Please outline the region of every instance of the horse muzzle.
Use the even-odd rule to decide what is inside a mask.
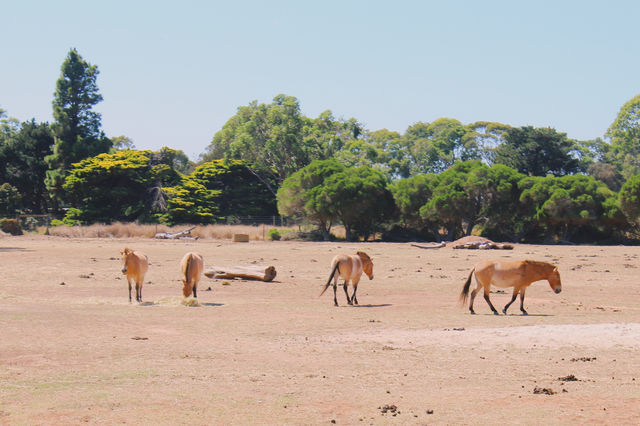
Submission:
[[[562,290],[562,288],[560,287],[557,288],[553,291],[557,294],[559,294]]]
[[[127,268],[126,267],[122,269],[122,273],[125,274],[127,273]]]

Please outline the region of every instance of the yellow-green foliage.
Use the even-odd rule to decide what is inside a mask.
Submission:
[[[71,219],[86,222],[110,222],[116,220],[135,220],[149,213],[149,188],[153,182],[150,164],[151,151],[124,150],[109,154],[102,154],[86,159],[74,164],[65,181],[64,187],[75,209]]]

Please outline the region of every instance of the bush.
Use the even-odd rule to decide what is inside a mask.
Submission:
[[[0,229],[4,232],[8,233],[12,235],[22,235],[23,233],[20,221],[17,219],[10,219],[4,218],[0,220]]]
[[[278,241],[281,239],[281,235],[278,229],[273,228],[268,231],[268,236],[270,240],[274,241]]]

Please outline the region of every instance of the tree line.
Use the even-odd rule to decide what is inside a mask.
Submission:
[[[135,149],[134,142],[125,135],[108,137],[102,131],[100,114],[92,110],[102,99],[97,83],[98,68],[85,60],[72,48],[63,61],[52,102],[54,123],[38,123],[34,119],[20,123],[0,108],[0,216],[49,213],[59,216],[64,224],[122,221],[157,223],[216,223],[240,215],[282,215],[296,217],[314,225],[320,238],[329,239],[333,225],[344,225],[347,240],[366,239],[376,235],[386,239],[451,239],[474,232],[496,239],[516,241],[624,241],[637,238],[640,211],[640,94],[626,102],[603,137],[587,141],[575,140],[552,128],[518,127],[487,121],[464,124],[452,117],[411,124],[403,134],[384,129],[371,131],[355,118],[337,118],[328,109],[315,118],[302,115],[298,98],[281,94],[268,103],[252,102],[240,108],[215,135],[195,164],[182,151],[164,147],[157,151]]]

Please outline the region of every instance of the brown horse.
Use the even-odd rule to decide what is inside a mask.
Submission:
[[[136,302],[142,302],[142,289],[144,281],[144,277],[148,269],[148,260],[147,256],[139,252],[130,250],[129,248],[126,248],[121,252],[122,266],[123,264],[122,273],[125,274],[127,279],[129,292],[129,299],[131,304],[132,299],[131,295],[132,285],[132,279],[135,283],[136,295]]]
[[[495,315],[499,315],[489,298],[491,284],[501,288],[514,287],[511,301],[504,307],[503,312],[506,316],[508,307],[514,302],[519,292],[520,295],[520,309],[523,315],[528,315],[523,306],[526,289],[531,283],[541,280],[547,280],[556,294],[560,293],[562,289],[560,276],[557,267],[549,263],[529,260],[515,261],[503,261],[483,260],[476,264],[469,275],[460,295],[461,302],[465,304],[468,294],[472,276],[475,272],[477,287],[471,293],[469,309],[471,314],[475,314],[473,307],[474,299],[480,288],[484,288],[484,298]]]
[[[340,277],[344,279],[344,283],[343,287],[349,305],[358,304],[356,296],[357,286],[364,271],[371,281],[373,278],[373,263],[371,258],[364,252],[358,251],[356,255],[350,255],[340,254],[335,256],[332,261],[332,271],[326,284],[320,295],[324,293],[333,279],[334,301],[335,306],[338,306],[336,294],[338,278]],[[353,293],[350,298],[347,289],[349,280],[353,287]]]
[[[203,272],[204,266],[202,255],[194,252],[190,252],[185,254],[181,261],[181,269],[184,276],[182,280],[183,284],[183,294],[185,298],[190,296],[193,291],[194,298],[197,298],[197,286]]]

